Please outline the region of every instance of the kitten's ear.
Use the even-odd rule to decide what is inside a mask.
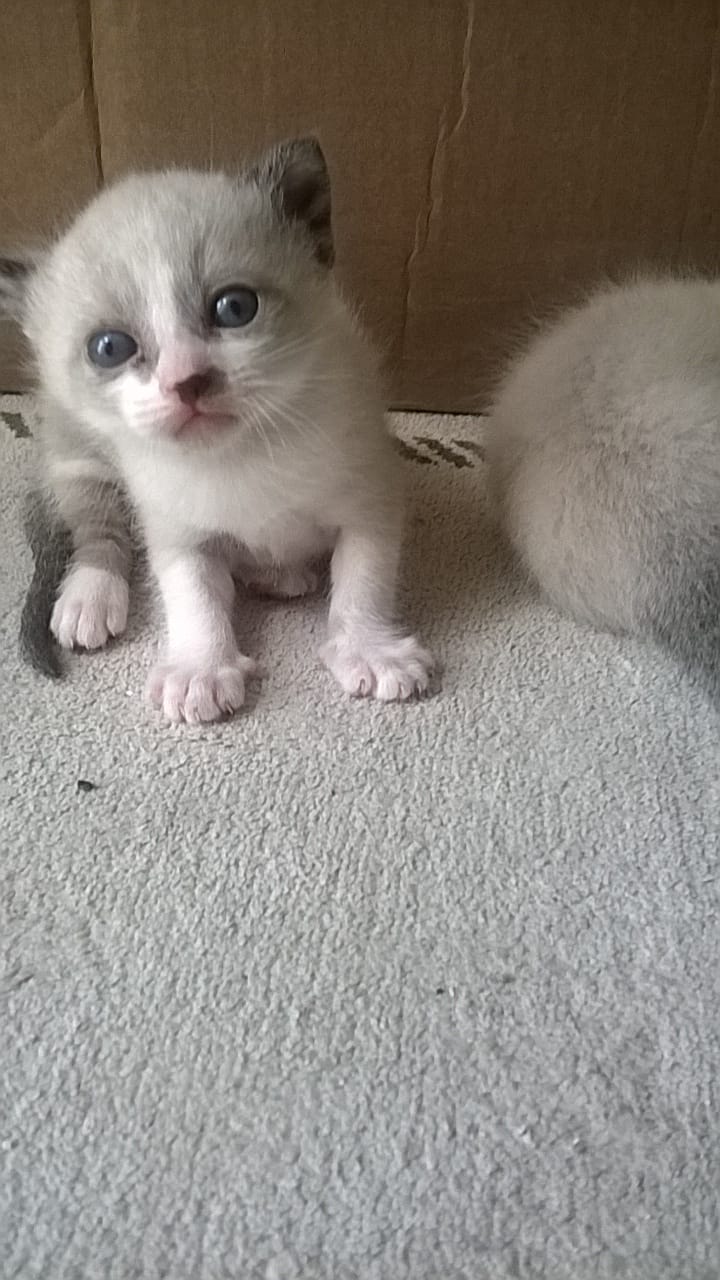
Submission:
[[[29,280],[34,271],[36,264],[36,260],[31,254],[22,256],[12,257],[0,255],[0,313],[17,317],[21,314]]]
[[[270,184],[273,198],[280,212],[285,218],[302,223],[310,234],[318,261],[326,267],[331,267],[334,260],[334,250],[331,221],[331,191],[329,174],[323,152],[316,138],[308,137],[281,143],[270,152],[260,167],[261,176]]]

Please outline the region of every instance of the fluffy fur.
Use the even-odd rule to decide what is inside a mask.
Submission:
[[[664,279],[605,289],[545,330],[511,366],[497,396],[491,418],[489,453],[492,499],[498,515],[522,560],[552,601],[584,622],[659,641],[702,677],[714,697],[720,693],[720,283]]]
[[[332,552],[332,589],[325,661],[347,694],[404,699],[427,687],[430,656],[397,624],[395,602],[403,507],[395,456],[385,426],[374,359],[333,282],[329,181],[322,152],[312,139],[280,145],[241,176],[181,171],[131,176],[98,196],[54,247],[34,261],[0,259],[0,303],[18,313],[36,356],[43,414],[42,455],[54,519],[71,531],[73,554],[52,611],[51,630],[61,647],[94,649],[126,626],[131,552],[128,509],[136,519],[162,596],[167,622],[167,649],[147,683],[148,697],[171,721],[207,721],[241,707],[254,662],[239,650],[232,619],[237,578],[282,596],[300,595],[315,585],[311,563]],[[257,316],[242,328],[219,328],[212,322],[212,298],[237,285],[254,290],[259,301]],[[88,338],[102,329],[131,334],[138,352],[120,368],[98,369],[88,356]]]

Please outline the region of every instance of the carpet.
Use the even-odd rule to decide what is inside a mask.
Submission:
[[[395,421],[413,495],[404,588],[408,613],[445,665],[441,691],[421,705],[391,706],[345,701],[314,654],[323,632],[323,602],[242,602],[238,620],[247,653],[261,655],[268,672],[247,712],[221,727],[165,728],[139,699],[155,643],[151,603],[136,598],[128,637],[104,653],[70,658],[64,683],[47,682],[20,664],[15,635],[32,562],[21,529],[22,492],[31,466],[32,402],[0,397],[0,491],[3,711],[0,721],[2,824],[0,961],[0,1273],[5,1280],[497,1280],[505,1278],[715,1280],[720,1274],[720,929],[718,925],[719,718],[665,657],[634,642],[581,629],[543,605],[521,578],[485,523],[481,421],[401,415]]]

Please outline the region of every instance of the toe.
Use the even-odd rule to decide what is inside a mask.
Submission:
[[[189,723],[196,723],[209,722],[215,719],[221,714],[214,695],[214,682],[210,676],[195,676],[190,679],[184,701],[183,709],[184,719]]]
[[[76,629],[80,611],[80,606],[60,598],[55,605],[51,617],[50,628],[57,641],[63,648],[72,649],[75,642]]]

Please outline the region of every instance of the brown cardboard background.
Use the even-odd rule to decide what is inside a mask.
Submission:
[[[90,197],[98,185],[95,120],[90,73],[89,6],[69,0],[4,0],[0,6],[0,244],[4,248],[21,247],[62,226],[75,209]],[[7,390],[21,385],[20,366],[21,350],[16,331],[7,323],[0,322],[0,387]]]
[[[229,165],[278,136],[313,130],[322,138],[333,173],[339,276],[387,354],[393,402],[416,407],[469,410],[481,402],[499,359],[530,314],[569,297],[602,274],[636,266],[717,265],[720,240],[720,104],[718,100],[719,14],[716,0],[607,0],[599,7],[577,0],[435,0],[305,0],[289,4],[284,0],[76,0],[7,0],[0,8],[0,51],[5,69],[0,86],[0,243],[49,229],[87,198],[99,181],[134,167],[180,163]],[[0,333],[0,386],[18,384]]]
[[[718,6],[710,0],[606,1],[597,7],[564,0],[529,7],[521,0],[477,5],[464,94],[448,105],[446,129],[439,132],[426,211],[411,264],[405,351],[408,357],[400,398],[469,408],[476,393],[474,370],[481,371],[481,390],[492,380],[493,370],[530,315],[571,297],[599,277],[644,267],[665,269],[687,263],[710,268],[718,266],[718,227],[720,105],[717,98]]]

